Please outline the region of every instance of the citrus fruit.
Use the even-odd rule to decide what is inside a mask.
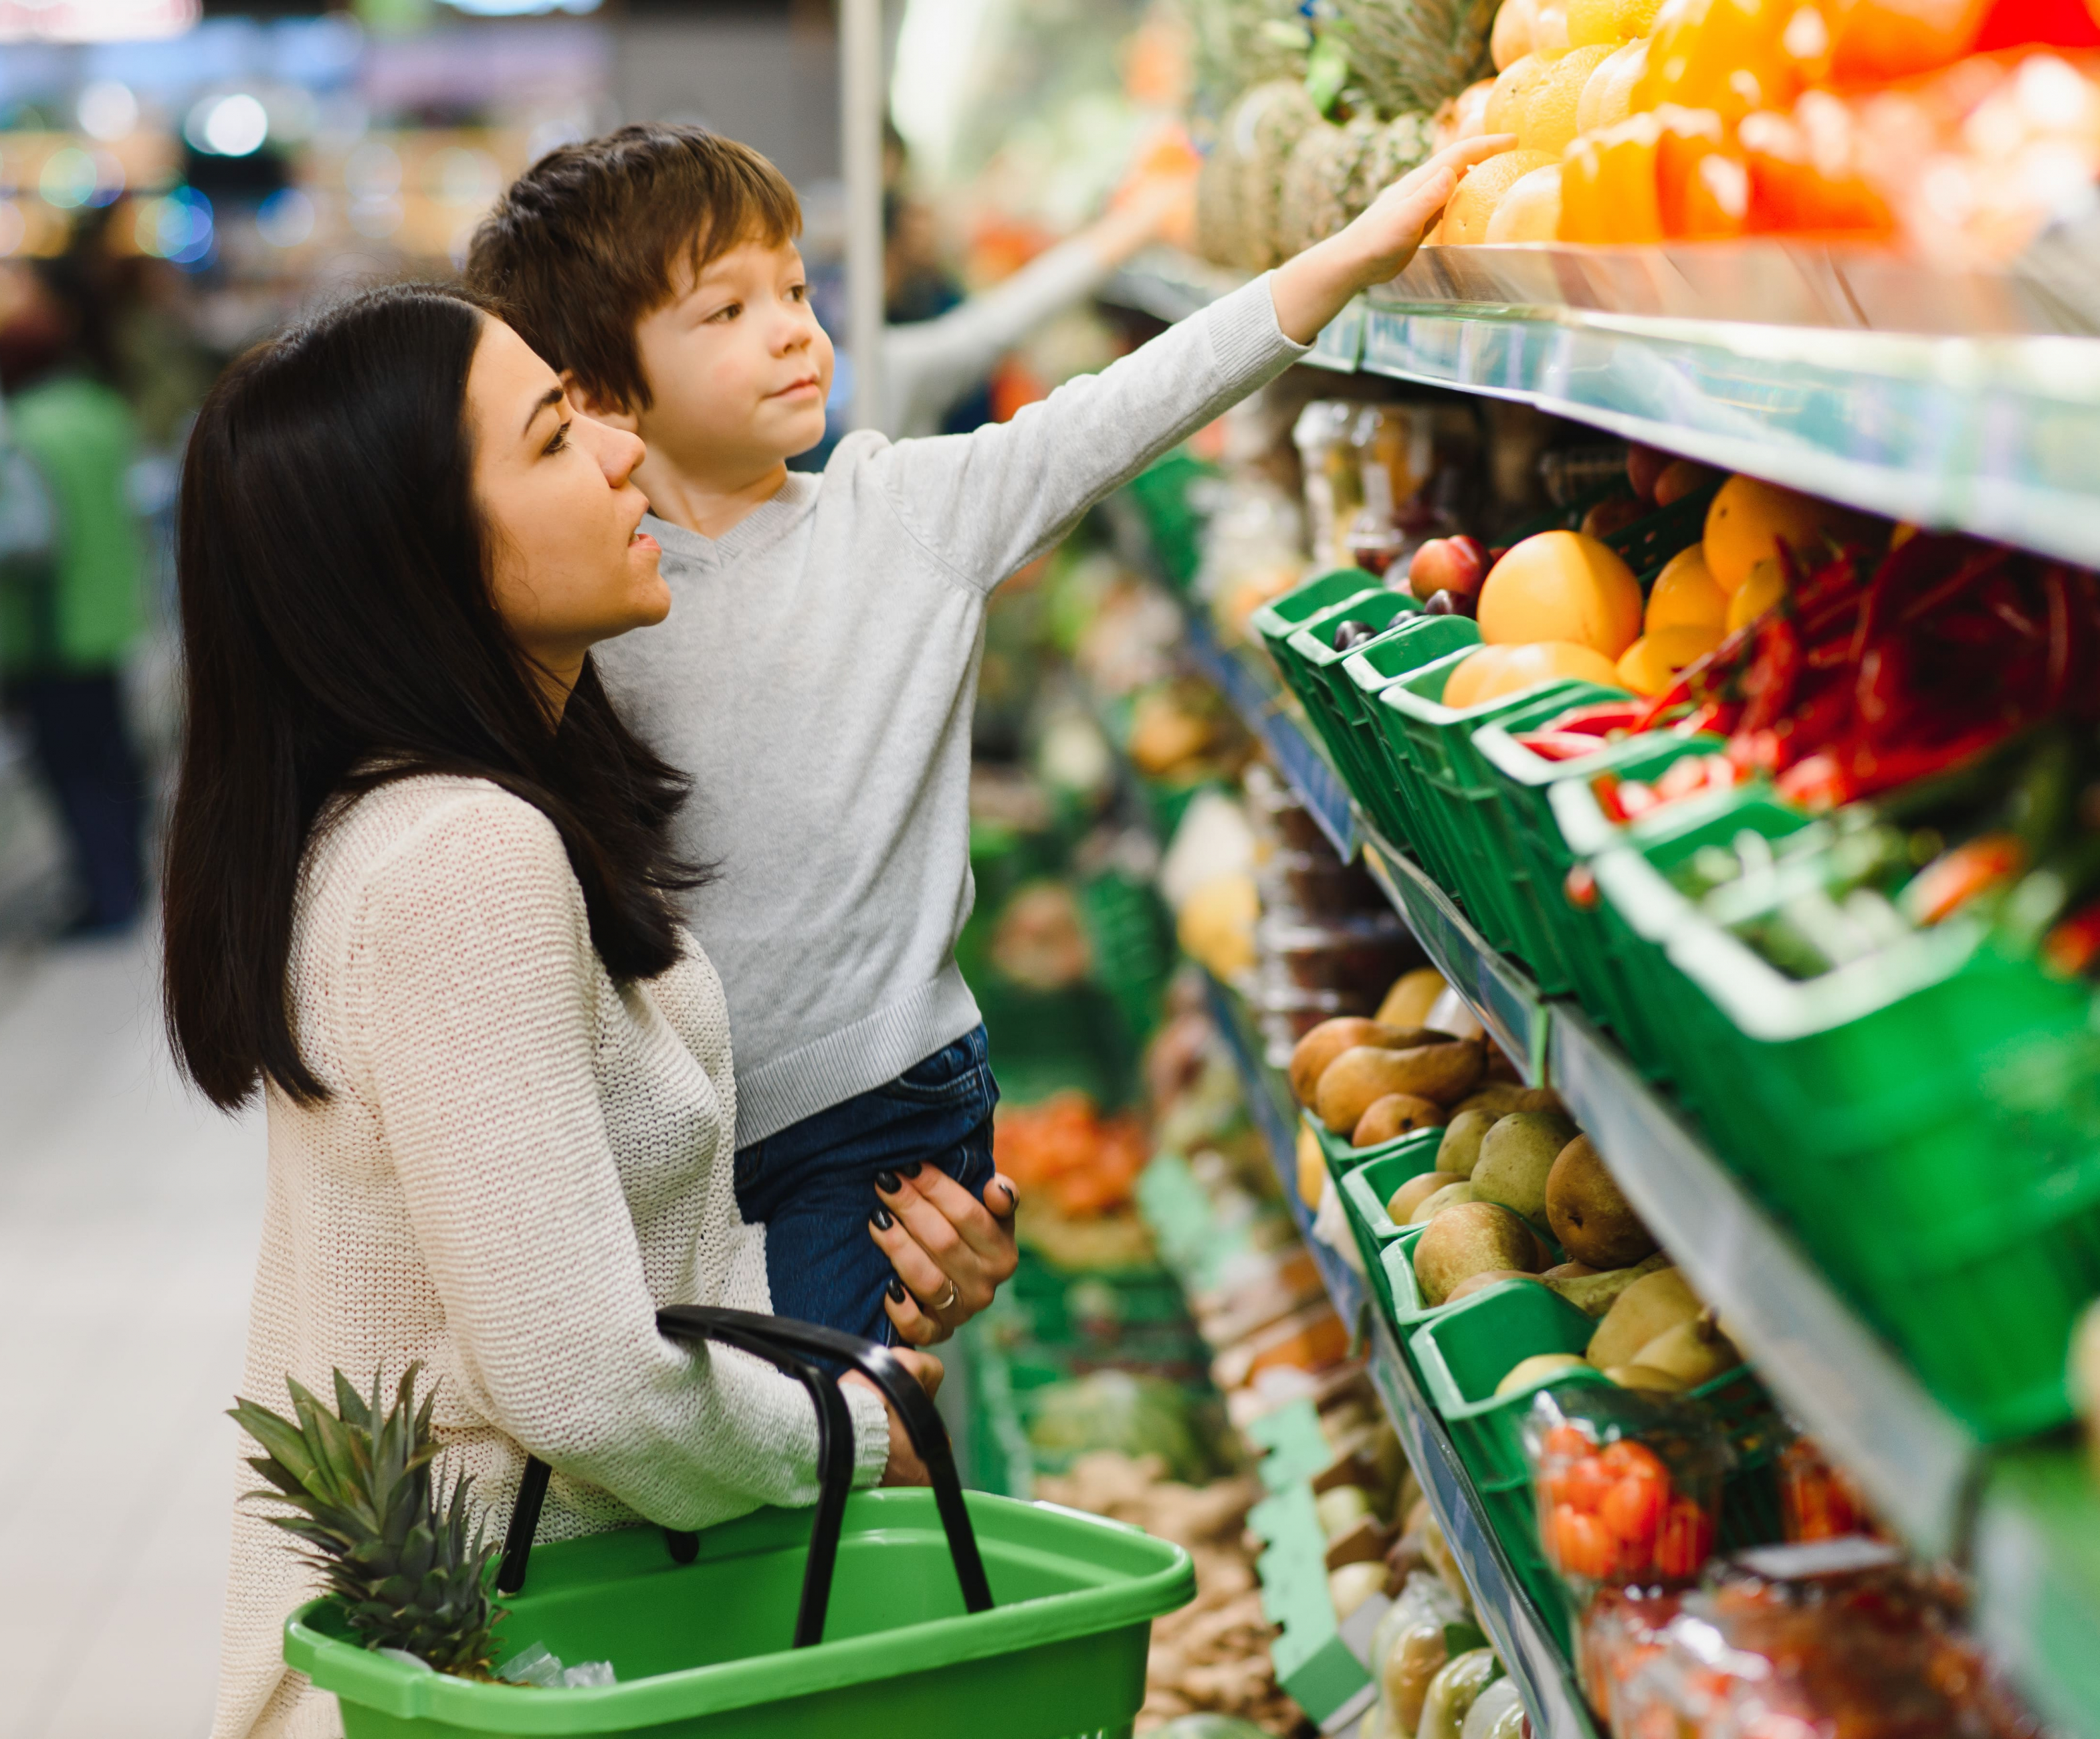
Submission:
[[[1495,15],[1490,37],[1490,57],[1498,73],[1533,51],[1532,38],[1537,9],[1536,0],[1503,0]]]
[[[1560,213],[1560,166],[1556,163],[1531,170],[1512,184],[1498,203],[1482,238],[1489,244],[1551,241],[1556,237]]]
[[[1520,149],[1544,151],[1556,158],[1576,137],[1577,108],[1586,84],[1599,64],[1613,52],[1613,45],[1599,43],[1575,48],[1549,64],[1543,75],[1532,84],[1525,100],[1518,130]]]
[[[1520,57],[1496,75],[1487,103],[1482,130],[1487,133],[1518,133],[1530,90],[1548,69],[1551,62],[1534,52]]]
[[[1577,108],[1577,134],[1587,133],[1625,119],[1630,112],[1630,95],[1645,67],[1648,49],[1645,39],[1619,45],[1599,64],[1586,82]]]
[[[1674,239],[1724,239],[1743,233],[1749,205],[1749,181],[1740,151],[1727,138],[1718,113],[1665,105],[1655,112],[1661,128],[1657,168],[1658,205],[1665,234]]]
[[[1547,682],[1563,678],[1583,680],[1615,688],[1624,686],[1612,660],[1588,646],[1567,642],[1546,642],[1483,649],[1503,654],[1476,685],[1471,704],[1476,705],[1511,695]]]
[[[1440,238],[1444,245],[1475,245],[1485,240],[1486,227],[1502,197],[1517,180],[1535,170],[1552,166],[1555,160],[1546,153],[1519,149],[1496,154],[1474,166],[1462,179],[1446,208]]]
[[[1618,660],[1616,668],[1617,682],[1640,695],[1652,698],[1668,689],[1678,673],[1714,650],[1723,637],[1718,627],[1678,627],[1652,632],[1635,641]]]
[[[1779,543],[1812,560],[1821,550],[1825,533],[1845,530],[1853,517],[1844,508],[1750,477],[1736,474],[1724,482],[1708,510],[1702,541],[1707,566],[1716,585],[1731,594],[1744,585],[1758,561],[1775,559]]]
[[[1519,542],[1491,570],[1479,595],[1478,619],[1483,640],[1489,645],[1562,641],[1589,647],[1608,661],[1617,659],[1640,633],[1643,601],[1637,580],[1626,563],[1608,545],[1577,532],[1555,530],[1534,535]]]
[[[1440,704],[1454,708],[1468,708],[1479,702],[1482,688],[1498,676],[1512,647],[1484,646],[1464,658],[1448,674]]]
[[[1569,44],[1575,48],[1594,43],[1613,44],[1647,35],[1654,24],[1659,0],[1567,0],[1566,14]]]
[[[1540,0],[1532,28],[1532,51],[1549,57],[1565,53],[1570,46],[1568,33],[1566,8],[1563,0]]]
[[[1687,628],[1711,629],[1718,633],[1725,627],[1728,600],[1707,569],[1703,547],[1696,543],[1676,554],[1662,569],[1650,591],[1644,620],[1644,628],[1650,636],[1670,629]]]
[[[1729,595],[1725,626],[1731,633],[1755,620],[1785,597],[1786,588],[1777,560],[1768,558],[1755,562],[1745,582]]]

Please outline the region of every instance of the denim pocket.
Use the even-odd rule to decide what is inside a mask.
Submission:
[[[947,1107],[962,1105],[973,1097],[987,1097],[986,1047],[983,1029],[980,1027],[920,1061],[878,1091],[884,1096],[918,1106]]]
[[[762,1140],[737,1150],[734,1154],[733,1178],[735,1189],[740,1193],[747,1192],[754,1187],[763,1173],[765,1142]]]

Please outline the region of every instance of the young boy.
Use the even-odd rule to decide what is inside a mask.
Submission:
[[[809,308],[793,190],[757,152],[697,128],[646,125],[550,154],[509,189],[474,241],[467,275],[569,382],[580,410],[640,434],[649,451],[638,472],[675,605],[666,625],[598,649],[597,668],[645,739],[696,782],[680,828],[684,854],[719,869],[688,905],[692,929],[726,983],[738,1065],[737,1190],[746,1219],[766,1222],[773,1309],[882,1340],[955,1322],[980,1306],[931,1263],[916,1260],[910,1298],[889,1268],[929,1203],[948,1188],[929,1164],[982,1198],[990,1180],[991,1082],[980,1016],[952,952],[974,898],[967,854],[970,727],[987,595],[1145,465],[1287,367],[1359,289],[1392,277],[1412,255],[1467,166],[1513,143],[1498,136],[1454,146],[1396,183],[1350,227],[1094,375],[1074,380],[1008,422],[965,435],[893,443],[868,430],[843,439],[821,475],[789,473],[785,461],[822,439],[833,350]],[[1014,1203],[1002,1186],[985,1204],[1004,1219]]]

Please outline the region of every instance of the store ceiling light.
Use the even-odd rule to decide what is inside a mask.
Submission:
[[[184,129],[186,139],[201,152],[229,157],[250,156],[262,146],[269,135],[269,117],[262,103],[255,96],[244,92],[204,99],[192,108]]]
[[[0,0],[0,42],[32,41],[64,42],[97,42],[164,38],[179,35],[196,24],[201,14],[201,0]]]
[[[137,97],[127,85],[114,80],[98,80],[84,87],[77,102],[76,114],[82,130],[94,139],[112,143],[129,136],[135,128],[140,114]]]

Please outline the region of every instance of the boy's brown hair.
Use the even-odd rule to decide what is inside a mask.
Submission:
[[[512,184],[476,231],[465,267],[469,286],[494,300],[518,333],[557,371],[571,371],[594,397],[639,412],[652,403],[633,342],[637,324],[678,294],[682,267],[694,273],[748,240],[776,246],[799,235],[802,218],[795,191],[769,160],[749,148],[692,125],[630,125],[598,139],[550,152]]]

